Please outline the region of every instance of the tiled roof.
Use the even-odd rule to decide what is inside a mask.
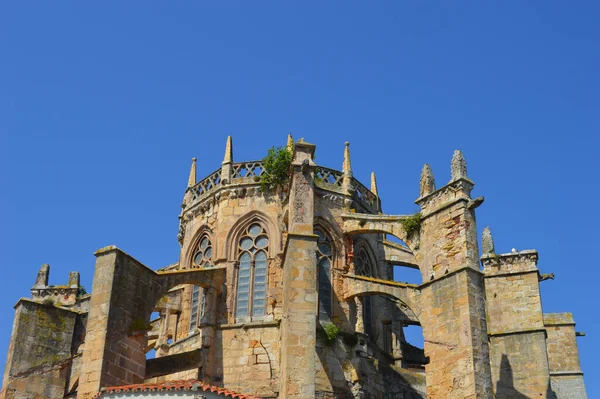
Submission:
[[[104,394],[130,392],[145,392],[168,391],[188,391],[211,392],[226,397],[237,399],[261,399],[257,397],[249,395],[241,394],[222,388],[204,384],[197,380],[191,379],[193,380],[183,380],[158,383],[137,384],[113,387],[106,387],[101,389],[101,391],[93,399],[98,399],[103,398]]]

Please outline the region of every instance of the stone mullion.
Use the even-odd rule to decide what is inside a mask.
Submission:
[[[254,299],[254,281],[255,267],[255,263],[254,254],[252,254],[252,258],[250,262],[250,280],[249,289],[248,314],[248,318],[251,322],[253,320],[253,316],[252,312]]]

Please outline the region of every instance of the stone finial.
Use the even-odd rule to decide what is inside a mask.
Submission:
[[[194,157],[193,159],[192,157],[192,163],[189,175],[188,182],[188,188],[194,186],[196,183],[196,160],[198,160]]]
[[[294,143],[293,138],[291,133],[289,134],[288,135],[287,142],[287,146],[286,146],[288,151],[293,152],[294,147]]]
[[[376,177],[375,172],[372,172],[371,175],[371,192],[377,196],[378,196],[378,191]]]
[[[422,170],[420,181],[420,198],[431,193],[436,190],[435,179],[431,168],[429,164],[425,164]]]
[[[233,137],[229,136],[227,138],[224,159],[222,163],[223,164],[229,164],[233,163],[233,155],[232,142],[232,138]]]
[[[36,288],[47,287],[48,285],[50,268],[49,264],[43,264],[38,272],[35,284],[34,283],[34,288]]]
[[[493,239],[490,228],[486,226],[483,230],[482,235],[482,253],[485,255],[490,254],[494,254],[495,252],[494,244]]]
[[[343,167],[343,171],[344,175],[352,176],[352,170],[350,156],[350,144],[349,142],[345,142],[344,158]]]
[[[461,178],[467,178],[467,168],[465,159],[463,153],[459,150],[455,150],[451,162],[451,181],[457,180]]]
[[[71,288],[78,288],[80,284],[80,273],[78,272],[70,272],[69,275],[69,280],[68,284],[70,287]]]

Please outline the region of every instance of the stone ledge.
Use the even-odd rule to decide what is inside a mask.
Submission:
[[[500,332],[488,333],[488,337],[499,337],[513,335],[525,334],[542,332],[546,335],[548,334],[547,333],[546,329],[542,328],[540,329],[528,329],[520,330],[506,331]]]
[[[17,302],[14,306],[15,310],[21,302],[26,302],[38,305],[42,307],[54,308],[73,313],[78,314],[87,314],[87,312],[83,312],[76,310],[75,309],[62,306],[53,304],[47,305],[42,302],[33,300],[33,299],[22,297]]]
[[[489,274],[484,271],[484,278],[488,278],[505,277],[515,275],[521,275],[535,273],[535,274],[539,274],[539,272],[536,268],[536,270],[513,271],[494,274]]]
[[[568,326],[570,325],[575,326],[574,318],[572,314],[567,312],[562,313],[549,313],[543,314],[543,321],[545,326]]]
[[[217,325],[216,328],[220,330],[235,329],[261,328],[275,327],[279,327],[281,320],[270,320],[268,321],[255,321],[246,323],[242,323],[226,324]]]
[[[568,376],[582,376],[585,374],[581,371],[552,371],[549,373],[551,377]]]

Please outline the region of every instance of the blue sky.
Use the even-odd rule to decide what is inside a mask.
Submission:
[[[3,288],[0,294],[0,314],[5,322],[0,331],[0,364],[4,362],[16,300],[28,294],[41,263],[51,264],[51,284],[65,283],[71,270],[80,270],[83,284],[90,289],[96,249],[113,243],[154,269],[178,260],[177,219],[192,157],[197,157],[199,178],[220,167],[227,134],[233,135],[235,161],[261,159],[270,146],[285,144],[287,132],[317,144],[317,163],[341,169],[344,141],[351,141],[354,175],[367,184],[371,170],[376,172],[385,213],[414,213],[422,164],[431,163],[439,187],[449,180],[449,164],[454,148],[464,150],[476,195],[487,199],[478,210],[478,230],[491,225],[498,252],[535,248],[540,252],[539,267],[543,273],[555,272],[556,280],[542,283],[544,312],[574,312],[578,330],[588,334],[578,340],[589,397],[600,397],[598,301],[598,211],[600,52],[600,7],[595,1],[479,2],[397,0],[386,2],[32,2],[4,2],[0,7],[0,190]]]

